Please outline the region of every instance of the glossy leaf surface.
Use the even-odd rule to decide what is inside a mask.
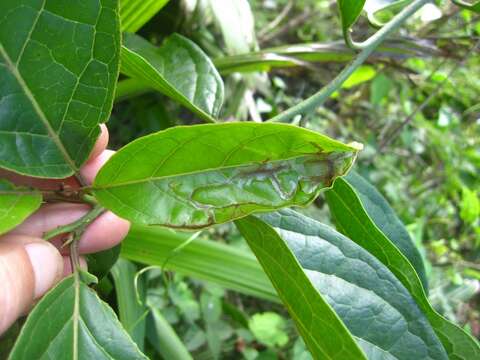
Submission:
[[[117,2],[113,0],[92,0],[72,1],[67,5],[54,0],[36,1],[0,1],[0,166],[22,174],[40,177],[62,178],[73,174],[86,161],[99,133],[99,124],[107,119],[112,107],[114,89],[118,73],[120,42]]]
[[[97,176],[94,183],[94,192],[100,203],[120,216],[135,223],[190,229],[201,228],[230,221],[257,211],[267,211],[294,205],[306,205],[316,197],[320,190],[331,185],[335,177],[344,174],[354,161],[358,147],[343,144],[320,134],[295,126],[279,124],[230,123],[226,124],[211,124],[172,128],[136,140],[119,151],[106,163]]]
[[[372,255],[349,239],[326,226],[291,210],[282,211],[262,216],[275,230],[279,239],[285,242],[296,257],[310,280],[333,308],[353,335],[359,339],[359,343],[369,358],[406,359],[448,359],[445,351],[426,318],[409,293],[390,271]],[[274,241],[272,237],[269,241],[263,241],[263,252],[275,254],[274,259],[280,258],[280,254],[268,249],[269,243]],[[291,283],[283,282],[281,290],[277,285],[278,291],[290,291]],[[252,237],[249,242],[260,241]],[[262,239],[261,235],[257,234],[258,239]]]
[[[10,360],[23,359],[126,359],[147,359],[138,349],[125,332],[112,309],[98,298],[94,291],[89,288],[80,278],[80,273],[66,278],[41,299],[30,314],[10,355]]]
[[[438,314],[429,303],[420,279],[409,259],[413,257],[405,247],[404,239],[399,237],[403,231],[399,227],[398,218],[392,212],[388,205],[380,194],[357,175],[348,175],[346,179],[342,178],[337,179],[333,188],[326,193],[327,200],[339,230],[368,251],[388,267],[408,290],[429,321],[448,354],[450,359],[470,359],[480,357],[480,349],[476,341],[461,329]]]
[[[42,196],[40,192],[38,192],[24,188],[19,188],[10,183],[5,180],[0,179],[0,234],[5,233],[22,223],[25,219],[40,207],[42,200]]]
[[[146,23],[159,11],[167,4],[169,0],[120,0],[120,18],[122,31],[135,32],[139,29]]]
[[[223,82],[212,62],[195,43],[177,33],[171,36],[158,48],[142,38],[134,34],[125,34],[122,49],[122,73],[139,80],[177,101],[194,112],[205,120],[213,123],[215,118],[218,114],[223,101],[224,91]]]
[[[264,270],[272,282],[284,304],[287,308],[312,355],[316,359],[367,359],[355,340],[324,298],[317,290],[313,281],[304,270],[289,246],[271,226],[256,217],[250,216],[235,222],[238,228],[257,257]]]

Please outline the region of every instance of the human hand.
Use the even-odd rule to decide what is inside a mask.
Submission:
[[[67,236],[61,235],[48,242],[42,239],[44,233],[58,227],[72,223],[87,213],[89,209],[89,205],[70,203],[50,203],[44,205],[17,228],[0,237],[0,336],[20,316],[28,311],[35,302],[63,277],[71,273],[71,269],[68,246],[62,248],[62,244]],[[93,253],[110,248],[118,244],[127,234],[129,227],[129,223],[110,212],[105,212],[87,227],[79,243],[79,253],[84,254]],[[87,162],[81,170],[81,174],[88,183],[92,182],[96,174],[114,152],[105,150],[108,142],[108,131],[102,124],[102,132]],[[47,190],[57,190],[62,183],[72,187],[79,187],[74,177],[60,181],[28,178],[0,170],[0,177],[8,180],[14,183]],[[87,266],[83,259],[82,265]]]

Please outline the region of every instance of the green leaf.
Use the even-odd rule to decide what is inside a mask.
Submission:
[[[391,18],[393,14],[397,12],[410,3],[413,0],[367,0],[364,6],[364,10],[367,16],[370,23],[376,26],[383,26]]]
[[[480,349],[475,340],[461,329],[444,318],[435,311],[428,301],[421,281],[410,259],[419,266],[420,273],[424,267],[420,265],[417,255],[413,256],[401,235],[401,224],[380,195],[367,184],[358,179],[358,175],[349,175],[346,180],[342,178],[337,179],[333,188],[326,193],[327,200],[331,211],[335,218],[339,230],[368,251],[388,267],[408,290],[429,321],[448,354],[450,359],[472,359],[480,357]],[[380,215],[385,211],[385,216]],[[390,227],[387,222],[391,222]]]
[[[324,298],[320,295],[308,273],[303,268],[287,244],[272,227],[256,217],[250,216],[235,222],[238,228],[257,257],[264,270],[272,282],[284,304],[287,308],[314,359],[366,359],[365,355],[356,343],[352,336]],[[314,254],[309,251],[310,257]]]
[[[461,0],[452,0],[452,2],[456,4],[458,6],[471,11],[478,13],[480,13],[480,1],[471,0],[467,1]]]
[[[476,191],[471,190],[466,187],[462,187],[462,199],[460,205],[461,210],[460,212],[460,216],[462,220],[468,223],[474,223],[480,215],[480,199]]]
[[[20,224],[30,215],[38,209],[42,202],[42,196],[40,192],[21,187],[17,187],[5,180],[0,179],[0,234],[6,233]]]
[[[223,81],[212,62],[195,43],[180,35],[174,33],[158,48],[142,38],[134,34],[125,34],[121,53],[122,63],[121,72],[141,81],[177,101],[207,121],[214,122],[220,110],[223,101],[224,93]]]
[[[116,1],[84,0],[69,1],[68,6],[58,1],[19,1],[0,1],[0,14],[7,14],[0,23],[0,111],[2,118],[0,125],[0,166],[21,174],[39,177],[64,178],[75,173],[87,159],[100,132],[98,125],[107,119],[111,111],[115,84],[117,79],[119,62],[120,36]]]
[[[120,0],[120,13],[121,27],[122,31],[135,32],[139,29],[167,4],[169,0]]]
[[[268,236],[257,233],[254,237],[247,238],[262,263],[261,256],[274,260],[287,256],[271,248],[273,242],[281,242],[291,250],[311,282],[325,298],[355,337],[369,358],[408,359],[447,359],[445,351],[426,318],[408,292],[392,273],[379,261],[364,249],[347,238],[328,227],[291,210],[284,210],[261,217],[275,230],[276,237],[270,236],[272,229],[268,232]],[[292,283],[281,280],[276,287],[283,292],[291,291]],[[260,227],[256,224],[258,231],[268,225],[264,224]],[[272,266],[269,260],[265,265]],[[267,273],[271,271],[264,267]]]
[[[272,312],[266,312],[264,313],[258,313],[253,315],[249,322],[249,328],[258,341],[269,347],[283,346],[288,343],[288,335],[286,332],[286,323],[285,319],[276,313]]]
[[[121,244],[109,249],[95,253],[87,255],[86,258],[87,263],[89,272],[100,280],[104,278],[108,273],[112,267],[117,261],[120,254]]]
[[[146,317],[148,310],[146,306],[138,301],[145,301],[146,286],[139,280],[139,285],[136,290],[134,281],[137,273],[137,267],[129,261],[124,259],[119,259],[111,271],[112,276],[115,286],[119,317],[121,323],[132,339],[136,343],[140,350],[144,351],[144,345],[146,330]],[[141,298],[137,300],[137,291]]]
[[[337,3],[340,15],[342,26],[342,30],[344,34],[347,34],[349,30],[357,20],[361,13],[363,8],[366,1],[364,0],[337,0]]]
[[[351,166],[359,149],[358,145],[346,145],[322,135],[305,129],[285,124],[224,123],[171,128],[136,140],[118,151],[101,169],[94,182],[94,193],[100,203],[120,216],[135,223],[189,229],[201,228],[230,221],[258,211],[267,211],[294,205],[305,205],[311,202],[323,188],[330,186],[336,176],[344,174]]]
[[[155,308],[151,308],[151,312],[147,322],[148,336],[149,341],[159,354],[162,355],[163,359],[174,360],[193,360],[185,345],[178,336],[173,328],[163,316],[159,310]]]
[[[66,278],[44,296],[30,314],[13,349],[9,359],[72,359],[147,359],[138,349],[122,328],[112,309],[98,298],[95,292],[88,287],[79,277],[88,275],[78,273]]]
[[[121,257],[148,265],[162,267],[198,279],[214,283],[226,288],[248,295],[271,301],[278,302],[277,294],[252,253],[221,243],[197,238],[179,251],[176,250],[191,237],[191,233],[181,232],[163,228],[137,225],[133,224],[127,238],[123,241]]]

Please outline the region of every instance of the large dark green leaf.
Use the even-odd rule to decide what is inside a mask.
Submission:
[[[151,19],[155,14],[167,4],[169,0],[120,0],[120,16],[122,31],[135,32]]]
[[[249,218],[240,220],[243,224],[241,230],[267,272],[279,292],[292,293],[297,279],[282,280],[277,273],[272,273],[272,266],[277,271],[279,267],[290,270],[292,266],[287,266],[284,259],[291,256],[278,250],[280,242],[291,251],[302,267],[305,274],[318,291],[317,298],[322,294],[358,341],[370,359],[447,359],[446,353],[425,316],[420,310],[408,291],[384,265],[364,249],[347,238],[328,227],[291,210],[282,211],[262,216],[262,220],[267,222],[273,229],[258,219]],[[273,265],[278,261],[281,265]]]
[[[136,140],[117,152],[104,166],[96,177],[93,190],[100,203],[120,216],[135,223],[190,229],[199,228],[230,221],[257,211],[267,211],[294,205],[306,205],[316,197],[320,190],[331,185],[335,177],[343,174],[351,167],[359,146],[346,145],[322,135],[299,127],[281,124],[226,123],[171,128]]]
[[[10,355],[10,360],[41,359],[114,359],[120,360],[147,359],[138,349],[121,326],[112,309],[98,298],[95,292],[88,287],[80,278],[81,275],[86,277],[88,274],[75,274],[65,279],[60,283],[45,296],[41,300],[30,314]]]
[[[89,272],[95,276],[100,280],[106,276],[117,261],[119,257],[121,249],[121,243],[111,248],[95,253],[87,255],[86,258],[87,263]]]
[[[72,175],[86,161],[99,133],[99,124],[108,118],[112,105],[114,89],[118,73],[120,42],[117,1],[111,0],[78,0],[65,3],[51,0],[39,1],[0,1],[0,167],[31,176],[60,178]]]
[[[212,62],[195,43],[177,33],[171,36],[158,48],[142,38],[134,34],[125,34],[122,49],[122,73],[139,80],[177,101],[194,112],[207,121],[212,122],[219,112],[223,101],[224,91],[223,82]]]
[[[40,192],[23,188],[16,187],[5,180],[0,179],[0,235],[12,229],[23,222],[26,218],[40,207],[42,200],[42,196]]]
[[[328,303],[316,289],[314,280],[304,269],[290,249],[288,244],[284,241],[274,229],[260,219],[250,216],[235,222],[238,228],[256,255],[260,263],[271,280],[279,295],[296,324],[298,329],[309,349],[314,359],[367,359],[364,354],[347,329]],[[314,257],[314,252],[308,252],[309,257]],[[339,304],[344,304],[350,307],[343,301]],[[371,320],[370,314],[367,318]]]
[[[327,200],[332,213],[335,218],[337,226],[345,235],[367,250],[389,268],[409,291],[430,322],[434,330],[444,346],[450,359],[472,359],[480,357],[480,349],[476,341],[458,327],[445,319],[434,310],[428,301],[422,284],[412,264],[416,263],[421,272],[423,268],[412,250],[401,223],[380,194],[357,175],[349,175],[346,180],[342,178],[337,179],[333,188],[326,193]]]

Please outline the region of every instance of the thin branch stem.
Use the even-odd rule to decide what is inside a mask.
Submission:
[[[267,121],[280,122],[287,122],[297,115],[304,115],[314,111],[318,107],[322,105],[330,96],[334,92],[340,88],[341,86],[359,66],[361,66],[374,51],[389,35],[395,31],[409,18],[417,11],[432,0],[414,0],[411,4],[406,7],[389,22],[369,39],[369,45],[359,53],[357,57],[346,67],[328,84],[315,94]]]
[[[94,206],[89,212],[82,217],[76,221],[66,225],[58,227],[45,233],[43,237],[46,240],[50,240],[55,237],[59,235],[67,233],[76,232],[79,230],[84,230],[88,225],[105,211],[103,207],[99,205]],[[72,242],[75,242],[75,239],[72,239]]]
[[[435,98],[442,89],[444,85],[451,77],[457,70],[463,68],[465,63],[476,50],[480,45],[480,39],[468,52],[464,57],[460,63],[454,64],[444,78],[429,95],[426,99],[409,114],[406,119],[395,128],[388,137],[384,137],[380,143],[378,148],[378,152],[382,152],[401,132],[401,130],[413,120],[417,114],[423,110],[430,102],[434,98]],[[432,73],[429,78],[434,74]]]

